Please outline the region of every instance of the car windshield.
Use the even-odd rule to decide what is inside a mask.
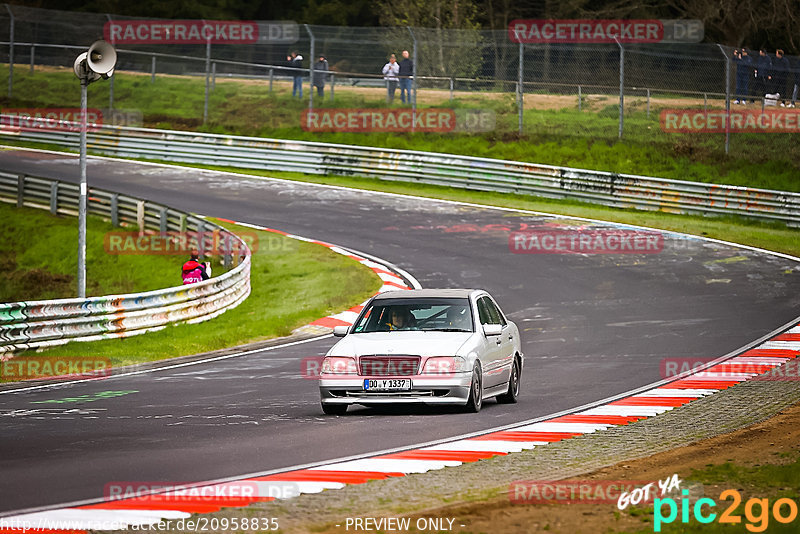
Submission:
[[[473,332],[473,321],[468,298],[431,298],[407,299],[380,299],[375,301],[365,310],[358,320],[353,330],[354,333],[384,332],[395,331],[436,331]]]

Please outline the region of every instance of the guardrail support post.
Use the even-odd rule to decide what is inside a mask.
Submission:
[[[151,83],[154,83],[156,78],[156,56],[154,55],[152,56],[151,57]]]
[[[163,235],[167,233],[168,215],[166,206],[160,210],[159,216],[160,232]]]
[[[112,193],[110,199],[110,211],[112,226],[116,227],[120,227],[119,218],[119,197],[117,193]]]
[[[24,203],[25,174],[18,174],[17,198],[17,207],[19,208],[23,207]]]
[[[58,211],[58,198],[59,182],[53,181],[50,188],[50,210],[51,214],[56,215]]]
[[[198,221],[196,229],[197,231],[197,239],[198,245],[199,259],[203,259],[205,251],[205,238],[204,231],[205,225],[202,220]]]
[[[223,264],[226,269],[229,269],[232,265],[232,242],[231,235],[226,232],[223,237],[224,241]]]
[[[187,219],[185,214],[181,213],[179,217],[179,230],[182,234],[186,232],[187,228]]]
[[[136,217],[138,229],[140,234],[143,234],[145,229],[145,203],[142,199],[136,202]]]

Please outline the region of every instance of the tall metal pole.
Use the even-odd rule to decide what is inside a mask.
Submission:
[[[86,168],[87,134],[87,96],[88,74],[83,72],[80,80],[81,86],[81,119],[80,142],[80,157],[79,161],[80,171],[79,210],[78,271],[78,298],[86,298],[86,228],[87,206],[87,177]]]
[[[310,82],[309,91],[309,112],[313,112],[314,74],[315,48],[315,38],[308,24],[304,24],[306,30],[309,35],[310,39],[310,46],[309,71],[310,77],[309,84]]]
[[[518,93],[517,97],[518,107],[518,133],[521,137],[523,133],[523,123],[524,101],[523,93],[524,93],[523,83],[524,57],[524,45],[520,40],[519,47],[518,83]]]
[[[621,139],[623,135],[624,115],[624,47],[616,37],[615,38],[620,50],[619,61],[619,117],[618,138]]]
[[[114,105],[114,80],[115,76],[111,75],[109,83],[109,115],[111,116],[113,111]],[[112,23],[112,17],[108,14],[106,14],[107,20]],[[112,38],[111,42],[112,46],[116,44],[114,39]]]
[[[12,98],[13,86],[13,76],[14,54],[14,38],[15,18],[13,12],[7,3],[5,6],[9,14],[10,19],[9,36],[9,64],[8,87],[8,98]]]
[[[408,95],[412,105],[412,132],[414,131],[415,127],[417,104],[416,100],[417,84],[417,39],[411,27],[407,27],[413,42],[412,76],[412,87],[411,94]]]

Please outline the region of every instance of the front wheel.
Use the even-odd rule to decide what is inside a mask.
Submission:
[[[480,367],[477,363],[474,368],[470,385],[470,392],[467,403],[465,407],[466,411],[472,413],[476,413],[480,411],[482,406],[482,394],[483,390],[482,385],[482,375]]]
[[[322,411],[327,415],[343,415],[346,413],[348,406],[345,404],[331,404],[321,403]]]
[[[497,402],[510,404],[517,403],[520,389],[520,369],[519,360],[515,358],[512,368],[508,384],[508,389],[506,393],[497,396]]]

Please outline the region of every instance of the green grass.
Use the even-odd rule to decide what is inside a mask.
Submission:
[[[701,524],[695,520],[691,511],[689,522],[685,524],[681,523],[680,510],[674,523],[663,525],[661,531],[667,534],[732,534],[756,532],[796,533],[800,527],[800,515],[790,523],[784,524],[777,522],[771,512],[774,504],[779,498],[789,498],[800,508],[800,458],[794,452],[786,461],[749,467],[740,465],[730,461],[720,464],[712,464],[701,470],[693,470],[689,478],[694,482],[702,483],[705,487],[704,496],[716,501],[716,507],[711,511],[717,514],[716,520],[708,524]],[[718,521],[720,516],[734,501],[730,498],[724,500],[719,497],[723,490],[737,490],[741,496],[741,504],[731,512],[733,516],[739,516],[741,520],[740,524],[723,524]],[[753,519],[746,517],[746,503],[751,498],[768,500],[769,516],[762,519],[760,506],[752,507]],[[649,509],[642,518],[644,522],[653,523],[653,510]],[[637,534],[653,533],[653,525],[637,531]],[[784,516],[789,515],[789,509],[785,504],[781,509]],[[704,506],[703,511],[707,515],[710,507]],[[663,509],[666,515],[668,511],[666,504]]]
[[[361,303],[377,291],[382,282],[371,270],[322,246],[290,239],[270,232],[257,232],[258,248],[252,257],[251,282],[251,294],[241,305],[209,321],[200,324],[171,326],[161,331],[124,339],[114,339],[85,343],[74,343],[44,351],[41,356],[79,356],[88,354],[108,356],[114,366],[119,366],[209,351],[290,334],[292,330],[316,319]],[[219,223],[224,226],[241,231],[241,227]]]
[[[77,218],[65,216],[54,216],[43,210],[31,208],[17,208],[12,204],[0,203],[0,218],[3,222],[3,231],[0,235],[0,248],[3,252],[0,262],[0,302],[77,297],[77,255],[78,227]],[[124,231],[94,216],[87,218],[87,295],[92,296],[149,291],[181,284],[180,266],[184,258],[171,256],[137,255],[114,255],[106,253],[104,246],[104,235],[111,231]]]
[[[660,107],[654,105],[648,118],[640,98],[629,98],[623,141],[617,139],[617,109],[611,98],[607,106],[579,112],[575,109],[525,109],[525,133],[521,139],[516,134],[517,113],[513,95],[494,93],[461,93],[452,102],[441,98],[445,91],[420,90],[421,107],[425,107],[426,94],[435,96],[439,107],[491,109],[497,115],[497,129],[481,134],[320,133],[303,131],[299,125],[301,112],[307,108],[307,102],[288,98],[288,84],[276,84],[276,91],[269,94],[266,82],[219,80],[209,100],[209,124],[202,125],[204,78],[159,75],[153,84],[149,77],[122,72],[115,76],[115,108],[141,110],[145,126],[173,129],[188,129],[216,133],[271,137],[441,152],[690,180],[794,191],[800,191],[800,146],[792,134],[736,134],[732,136],[730,156],[724,154],[721,134],[668,134],[661,131],[658,120]],[[79,91],[72,71],[31,72],[19,66],[15,71],[14,99],[0,98],[1,107],[78,107]],[[357,92],[350,87],[338,86],[334,102],[326,99],[318,105],[341,108],[386,106],[382,98]],[[109,82],[98,82],[89,87],[89,107],[107,107]],[[533,102],[546,96],[531,93],[525,97]],[[686,107],[685,102],[672,107]]]

